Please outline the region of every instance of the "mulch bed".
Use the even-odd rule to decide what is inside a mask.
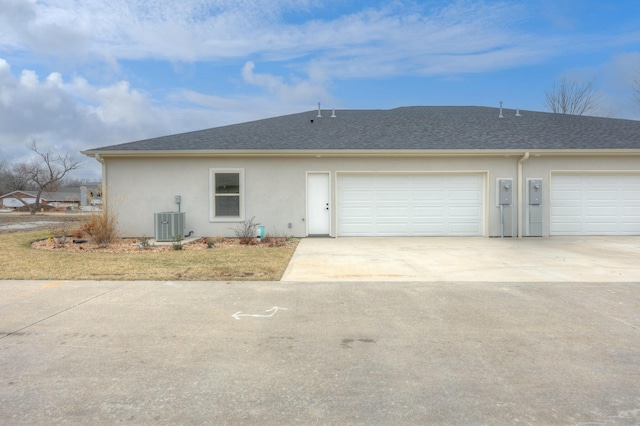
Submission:
[[[51,238],[34,242],[31,245],[33,249],[66,252],[91,252],[114,253],[127,253],[149,251],[175,251],[173,245],[151,245],[145,246],[142,244],[143,240],[139,238],[122,238],[110,244],[106,247],[100,247],[96,244],[88,241],[79,243],[73,241],[81,239],[70,237],[63,239],[57,238]],[[277,247],[296,248],[299,241],[295,239],[279,238],[266,238],[261,243],[256,240],[252,240],[250,244],[242,244],[239,238],[235,238],[215,239],[213,247],[209,247],[209,242],[214,240],[207,238],[201,238],[191,242],[182,244],[182,250],[196,250],[211,249],[230,247],[241,247],[251,249],[256,249]]]

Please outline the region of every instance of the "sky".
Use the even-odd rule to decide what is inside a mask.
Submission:
[[[594,81],[600,116],[640,120],[640,107],[633,99],[633,82],[640,77],[640,3],[636,0],[511,0],[507,1],[321,0],[0,0],[0,160],[12,164],[29,159],[28,145],[34,140],[40,149],[73,154],[84,162],[73,177],[92,180],[100,176],[100,164],[78,152],[92,148],[317,109],[318,101],[324,109],[388,109],[402,106],[443,105],[499,106],[501,100],[506,108],[546,111],[545,92],[562,77],[579,82]]]

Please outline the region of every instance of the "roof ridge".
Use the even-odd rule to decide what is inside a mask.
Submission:
[[[335,109],[335,118],[328,115],[317,117],[317,110],[313,110],[193,131],[156,137],[83,151],[87,155],[115,151],[165,151],[222,150],[226,151],[269,150],[393,150],[464,150],[503,149],[533,150],[538,149],[640,149],[640,121],[601,117],[566,115],[504,107],[501,119],[499,107],[470,106],[403,106],[390,109],[362,110]]]

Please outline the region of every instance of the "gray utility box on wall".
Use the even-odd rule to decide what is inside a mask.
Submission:
[[[542,236],[542,179],[530,179],[528,187],[529,204],[528,208],[529,224],[529,231],[528,236],[534,237],[538,237]]]
[[[155,240],[164,242],[169,241],[174,241],[178,235],[181,240],[184,235],[185,223],[185,212],[162,212],[160,213],[155,213],[154,220]]]

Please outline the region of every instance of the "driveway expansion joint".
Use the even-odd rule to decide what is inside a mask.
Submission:
[[[64,309],[50,315],[46,317],[31,323],[23,327],[0,336],[0,340],[10,336],[15,335],[23,331],[54,317],[71,310],[77,307],[85,304],[91,301],[99,298],[114,291],[122,288],[128,285],[128,282],[122,285],[108,290],[83,301],[77,303]]]

